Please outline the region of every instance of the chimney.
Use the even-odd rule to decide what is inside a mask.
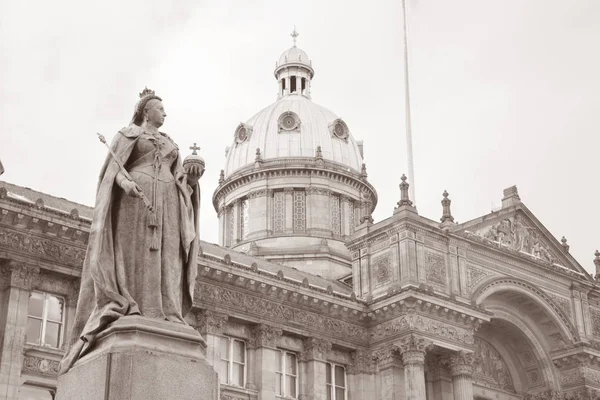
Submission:
[[[502,200],[502,208],[507,208],[516,204],[522,203],[521,202],[516,185],[512,186],[503,190],[503,192],[504,196]]]

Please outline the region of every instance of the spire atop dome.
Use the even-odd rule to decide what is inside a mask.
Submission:
[[[298,47],[296,45],[297,38],[299,35],[300,34],[296,31],[296,27],[294,24],[294,29],[292,33],[290,35],[293,39],[293,46],[294,48]]]

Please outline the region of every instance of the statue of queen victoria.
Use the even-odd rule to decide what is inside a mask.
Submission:
[[[83,266],[79,298],[68,350],[61,363],[60,375],[66,373],[76,361],[93,349],[95,337],[111,323],[123,316],[138,315],[185,324],[184,317],[191,308],[197,271],[196,262],[198,251],[198,219],[200,196],[198,181],[205,169],[198,163],[183,163],[177,146],[173,140],[158,129],[163,125],[166,115],[162,99],[146,88],[140,95],[131,123],[117,133],[110,147],[110,152],[100,171],[94,213],[85,260]]]

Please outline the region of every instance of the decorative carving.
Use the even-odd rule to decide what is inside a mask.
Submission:
[[[277,340],[281,337],[283,332],[280,328],[267,325],[261,324],[252,328],[251,338],[248,342],[249,347],[252,348],[266,347],[273,348],[277,348]]]
[[[349,132],[349,130],[345,122],[339,118],[335,120],[330,124],[329,125],[329,129],[332,136],[340,139],[347,140]]]
[[[374,258],[372,266],[373,272],[375,279],[375,286],[380,286],[390,281],[391,277],[390,258],[388,253]]]
[[[419,364],[423,366],[426,352],[434,345],[430,341],[412,334],[404,338],[398,343],[398,348],[401,354],[404,365]]]
[[[574,368],[560,371],[560,380],[563,387],[567,386],[571,386],[582,381],[583,381],[584,377],[582,369],[583,368],[577,367]]]
[[[444,256],[431,252],[426,251],[424,256],[424,260],[426,273],[426,281],[431,282],[437,283],[443,286],[446,286],[446,267],[445,263]]]
[[[593,335],[600,338],[600,310],[596,309],[590,307],[589,309],[592,322],[592,329]]]
[[[297,114],[290,111],[288,111],[281,114],[278,121],[279,132],[291,132],[299,130],[300,126],[300,120]]]
[[[221,392],[220,396],[220,400],[247,400],[248,398],[249,397],[243,396],[243,397],[227,394]]]
[[[372,328],[370,336],[372,340],[379,340],[394,335],[398,335],[408,330],[415,330],[437,336],[441,338],[462,343],[469,345],[474,343],[473,334],[473,330],[469,330],[462,328],[453,326],[445,323],[418,315],[410,314],[405,314],[391,321],[387,321]]]
[[[46,376],[54,377],[58,376],[59,369],[59,365],[60,361],[54,360],[28,355],[26,355],[23,360],[23,364],[22,371],[25,372],[38,374]]]
[[[328,189],[321,188],[310,186],[311,187],[307,188],[306,193],[309,195],[316,195],[329,196],[331,195],[331,191]]]
[[[372,355],[372,358],[376,359],[379,367],[381,370],[386,369],[392,367],[403,367],[402,356],[398,347],[398,346],[392,344],[388,344],[375,350]]]
[[[372,373],[374,372],[375,360],[374,354],[369,351],[363,350],[357,350],[351,353],[352,361],[348,366],[347,371],[349,374]]]
[[[228,320],[228,315],[216,312],[209,310],[202,310],[197,316],[198,327],[201,334],[205,334],[207,333],[211,334],[218,335],[222,334],[223,326]]]
[[[469,265],[467,268],[467,289],[470,294],[473,288],[473,287],[484,279],[494,274],[489,271],[482,269],[476,268]]]
[[[251,136],[253,129],[253,127],[249,125],[244,123],[240,123],[236,129],[234,134],[235,138],[237,144],[241,143],[245,141]]]
[[[473,374],[475,381],[484,381],[486,385],[514,392],[514,388],[511,375],[506,364],[496,349],[488,342],[478,337],[475,337],[474,368]]]
[[[37,267],[33,267],[29,266],[24,263],[11,260],[2,265],[1,273],[5,278],[2,280],[6,280],[10,286],[19,288],[25,290],[30,290],[36,286],[39,282],[39,275],[40,269]]]
[[[0,227],[0,245],[33,254],[33,255],[81,268],[85,257],[85,249],[81,249],[76,247],[59,244],[49,239],[40,239],[34,236],[12,231]]]
[[[496,242],[513,250],[522,252],[552,263],[557,262],[557,257],[552,254],[549,248],[535,228],[527,226],[521,216],[517,215],[505,219],[489,228],[488,230],[480,234],[486,239]]]
[[[328,341],[322,339],[314,338],[308,338],[303,341],[304,350],[301,353],[301,357],[303,361],[317,360],[322,361],[327,361],[327,354],[331,349],[332,344]]]
[[[572,318],[572,314],[570,300],[565,298],[554,295],[549,295],[549,296],[561,309],[571,320]]]
[[[367,339],[367,330],[362,327],[339,320],[335,320],[316,313],[289,307],[277,302],[235,291],[209,284],[198,282],[198,286],[195,292],[195,302],[202,305],[210,303],[233,308],[248,314],[302,326],[308,329],[320,331],[325,334],[338,336],[350,341],[363,341]]]
[[[247,198],[250,199],[267,196],[268,192],[268,190],[266,189],[263,189],[254,191],[248,193]]]
[[[401,184],[399,185],[401,193],[401,198],[399,202],[397,204],[397,208],[396,206],[395,211],[400,208],[405,206],[412,207],[412,202],[409,198],[409,185],[406,181],[407,179],[405,175],[403,174],[401,178]]]
[[[442,360],[443,363],[449,367],[450,372],[452,376],[462,376],[471,377],[474,369],[475,357],[473,353],[469,353],[462,351],[460,351]]]

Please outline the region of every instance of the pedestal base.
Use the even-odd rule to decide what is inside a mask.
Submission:
[[[217,400],[219,395],[219,384],[217,375],[204,358],[206,346],[200,334],[189,326],[137,316],[127,316],[116,321],[97,337],[95,349],[81,359],[65,374],[59,377],[56,400],[133,400],[196,399]]]

